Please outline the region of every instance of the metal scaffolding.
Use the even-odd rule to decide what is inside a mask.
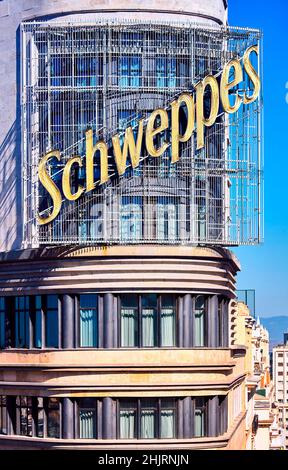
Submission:
[[[262,215],[261,99],[240,108],[237,113],[229,115],[220,112],[215,124],[205,130],[205,148],[196,151],[195,134],[188,142],[181,145],[181,155],[178,162],[172,164],[170,146],[161,158],[151,158],[143,149],[138,169],[129,168],[122,177],[116,176],[114,159],[109,157],[109,182],[82,196],[75,202],[64,200],[60,214],[48,225],[38,226],[36,218],[38,213],[49,213],[51,200],[38,181],[37,169],[40,160],[47,151],[57,149],[61,151],[62,162],[50,163],[50,172],[56,184],[60,184],[64,165],[71,155],[79,155],[85,161],[85,131],[89,128],[93,130],[94,142],[102,138],[111,145],[111,138],[116,133],[123,133],[128,124],[137,130],[137,120],[141,117],[147,118],[154,109],[164,107],[183,91],[191,92],[195,83],[209,73],[216,75],[232,57],[242,57],[246,49],[261,42],[260,31],[228,27],[215,29],[188,23],[166,23],[114,20],[70,24],[64,21],[58,22],[27,22],[22,24],[22,76],[23,196],[25,204],[25,224],[23,237],[25,246],[36,246],[50,244],[131,244],[135,243],[236,245],[260,243],[262,236]],[[80,183],[85,177],[81,167],[75,176]],[[95,175],[99,174],[99,163],[95,156]],[[249,91],[251,84],[247,78],[244,88]]]

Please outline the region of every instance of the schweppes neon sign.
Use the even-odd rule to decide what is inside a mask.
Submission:
[[[213,125],[218,117],[220,101],[224,112],[231,114],[237,112],[241,105],[248,105],[258,98],[260,91],[260,77],[251,62],[251,52],[259,53],[258,46],[254,45],[248,48],[241,59],[233,58],[224,66],[219,82],[216,76],[208,75],[194,86],[193,93],[183,92],[178,98],[171,101],[166,109],[156,109],[149,116],[144,125],[144,118],[138,121],[137,136],[131,127],[127,128],[124,135],[124,142],[120,141],[120,134],[115,134],[112,139],[113,154],[118,175],[122,175],[126,172],[128,155],[129,154],[132,168],[137,168],[139,164],[141,151],[144,142],[148,155],[157,158],[161,157],[169,145],[171,145],[171,162],[176,163],[179,159],[179,144],[188,141],[195,131],[197,135],[197,150],[204,148],[204,129]],[[108,168],[108,144],[102,140],[93,145],[93,131],[88,129],[85,133],[86,149],[85,159],[86,181],[85,187],[78,184],[77,192],[72,192],[71,185],[71,170],[76,165],[83,167],[81,156],[73,156],[67,161],[62,174],[62,191],[65,198],[70,201],[76,201],[83,194],[94,190],[97,185],[102,185],[109,181]],[[50,195],[53,203],[52,210],[48,216],[38,216],[38,221],[40,225],[46,224],[55,219],[61,210],[62,202],[62,193],[49,174],[46,163],[53,158],[61,161],[60,150],[51,150],[40,161],[38,169],[39,181]],[[245,90],[241,97],[237,92],[232,105],[229,96],[229,92],[244,80],[244,72],[248,75],[253,87],[252,93],[248,94]],[[171,142],[163,142],[160,146],[155,146],[155,137],[170,128]],[[100,155],[100,181],[94,182],[94,157],[97,151]],[[185,131],[181,133],[179,118],[180,108],[186,106],[187,121]],[[204,94],[207,87],[211,87],[209,116],[204,114]],[[231,71],[233,72],[233,79],[229,80]],[[171,111],[169,120],[167,109]]]

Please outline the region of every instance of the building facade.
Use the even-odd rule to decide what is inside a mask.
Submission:
[[[1,107],[1,157],[0,350],[0,449],[245,449],[245,410],[246,346],[231,342],[231,301],[235,296],[235,277],[241,266],[226,246],[258,242],[261,238],[260,98],[254,99],[257,80],[243,74],[244,85],[231,92],[236,102],[244,102],[238,113],[225,114],[220,107],[211,126],[212,87],[202,90],[202,123],[205,143],[200,149],[196,134],[186,139],[189,116],[179,97],[191,91],[206,75],[215,86],[225,64],[232,60],[235,71],[250,59],[244,52],[250,48],[253,67],[259,71],[259,31],[227,27],[227,1],[172,1],[169,5],[161,0],[141,1],[5,0],[0,3],[1,61]],[[156,120],[148,150],[131,144],[142,124],[148,127],[152,114]],[[46,170],[55,191],[49,193],[40,177],[40,157],[51,155]],[[82,167],[97,153],[89,176],[97,188],[78,197],[88,180]],[[173,108],[178,114],[178,148],[163,123],[173,118]],[[53,220],[46,221],[53,213],[59,193],[61,210]],[[130,151],[130,165],[122,155],[126,144]],[[141,154],[139,166],[132,164],[137,148]],[[171,164],[176,152],[179,157],[177,164]],[[111,157],[119,149],[118,161]],[[68,162],[74,155],[73,168]],[[249,124],[249,134],[242,131]]]
[[[275,384],[275,400],[279,415],[279,420],[284,431],[285,441],[285,447],[287,451],[288,445],[288,406],[287,395],[288,397],[287,388],[288,383],[287,379],[288,349],[286,343],[273,348],[273,380]]]

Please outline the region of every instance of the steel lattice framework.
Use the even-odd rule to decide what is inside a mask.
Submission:
[[[229,115],[220,113],[214,126],[206,129],[204,149],[196,151],[195,136],[182,146],[180,161],[171,165],[169,147],[161,159],[153,158],[143,152],[138,169],[129,168],[123,176],[117,178],[112,156],[109,161],[110,182],[82,196],[75,202],[64,201],[59,216],[50,224],[37,226],[36,214],[48,212],[51,202],[38,182],[37,169],[40,158],[50,149],[60,149],[64,164],[71,155],[79,155],[85,159],[85,144],[84,133],[87,128],[93,128],[94,140],[103,139],[108,143],[116,132],[123,132],[129,124],[136,129],[139,117],[146,117],[155,109],[166,105],[183,91],[191,91],[195,83],[209,73],[220,75],[224,65],[233,57],[242,57],[247,47],[261,43],[260,31],[229,27],[213,29],[189,23],[164,23],[114,20],[70,24],[63,22],[30,22],[22,24],[22,49],[23,196],[25,205],[24,243],[27,247],[49,244],[127,244],[134,243],[238,245],[258,243],[262,238],[262,217],[263,213],[261,185],[262,173],[261,142],[261,99],[240,108],[237,113]],[[57,185],[62,175],[63,163],[50,165],[51,174]],[[80,171],[77,176],[80,181],[84,175]],[[245,88],[252,88],[248,79]],[[255,64],[260,74],[260,62]]]

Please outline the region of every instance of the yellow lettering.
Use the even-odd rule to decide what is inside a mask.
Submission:
[[[231,59],[228,63],[224,68],[221,79],[220,88],[221,100],[224,111],[228,113],[235,113],[239,108],[242,102],[241,98],[237,93],[236,96],[234,105],[230,105],[229,94],[229,90],[231,89],[243,81],[243,73],[242,68],[240,62],[236,59]],[[230,72],[233,67],[234,69],[234,79],[229,83],[229,78]]]
[[[254,52],[258,55],[259,54],[259,50],[258,46],[254,45],[247,49],[244,55],[243,60],[244,68],[254,86],[254,90],[252,95],[248,96],[246,92],[243,100],[245,104],[251,103],[255,101],[259,95],[260,91],[260,78],[259,76],[252,65],[250,61],[250,55],[253,51]]]
[[[64,168],[62,178],[62,187],[64,196],[69,200],[75,201],[76,200],[80,197],[84,190],[84,188],[83,187],[79,185],[78,189],[75,194],[71,192],[71,186],[70,182],[71,170],[72,166],[76,163],[81,167],[82,167],[82,161],[80,157],[76,156],[68,160]]]
[[[46,224],[54,220],[59,213],[61,208],[62,202],[61,194],[58,188],[48,173],[46,166],[46,162],[51,158],[55,158],[60,161],[60,151],[50,151],[42,158],[39,164],[38,170],[39,180],[43,186],[51,196],[53,203],[53,208],[51,214],[46,217],[37,217],[38,223],[42,225]]]
[[[149,154],[153,157],[160,157],[165,151],[169,145],[166,141],[158,148],[155,147],[154,142],[154,137],[168,128],[168,115],[166,111],[162,109],[158,109],[152,112],[148,120],[146,132],[146,147]],[[155,128],[155,122],[159,116],[160,120],[160,124]]]
[[[138,126],[138,130],[136,144],[135,143],[134,135],[132,127],[128,127],[125,132],[124,142],[122,150],[120,143],[119,136],[118,134],[112,137],[113,148],[114,150],[114,155],[118,173],[120,175],[124,174],[126,169],[127,163],[128,150],[129,150],[132,167],[135,168],[139,166],[139,160],[140,156],[143,137],[143,132],[144,120],[140,119]]]
[[[172,153],[171,162],[174,163],[179,160],[179,142],[184,142],[188,141],[192,134],[194,129],[195,121],[195,105],[193,97],[189,94],[183,93],[179,98],[171,103],[171,141]],[[179,112],[180,108],[183,103],[187,104],[186,105],[187,111],[187,124],[186,129],[183,135],[180,134],[179,129]]]

